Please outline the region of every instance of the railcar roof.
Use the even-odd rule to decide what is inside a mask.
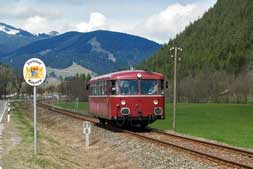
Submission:
[[[140,73],[142,74],[142,78],[145,79],[162,79],[165,77],[162,74],[154,72],[147,71],[141,70],[127,70],[123,71],[115,72],[112,73],[99,76],[95,77],[90,80],[90,82],[93,81],[101,80],[104,79],[104,80],[111,79],[126,79],[131,78],[129,79],[136,78],[137,74]]]

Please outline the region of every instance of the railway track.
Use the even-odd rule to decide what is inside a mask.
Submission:
[[[222,163],[226,165],[229,164],[229,166],[237,168],[253,168],[253,152],[248,151],[228,146],[218,144],[210,142],[200,140],[186,137],[177,135],[154,130],[151,129],[150,132],[146,133],[133,133],[139,137],[145,139],[149,139],[150,141],[155,143],[156,142],[162,145],[166,146],[166,145],[178,148],[189,152],[199,156],[205,157],[212,161],[219,163],[221,162]]]
[[[233,147],[219,144],[211,142],[178,135],[179,134],[168,133],[158,130],[150,128],[147,129],[147,132],[135,132],[123,129],[115,128],[106,126],[108,127],[104,127],[111,129],[115,131],[119,131],[146,141],[166,147],[173,147],[190,153],[203,158],[207,159],[211,161],[215,161],[217,163],[221,163],[230,167],[239,168],[253,168],[253,152]],[[38,106],[45,108],[52,111],[76,118],[89,121],[95,124],[99,124],[99,120],[93,117],[83,114],[78,113],[63,109],[54,107],[50,105],[39,102]]]

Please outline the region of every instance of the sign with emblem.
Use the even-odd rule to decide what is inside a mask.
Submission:
[[[34,154],[37,155],[37,106],[36,102],[37,100],[36,91],[36,87],[42,84],[44,81],[46,77],[46,67],[43,61],[37,58],[32,58],[28,60],[27,60],[23,68],[23,75],[25,82],[34,88],[33,100],[34,118]]]
[[[42,60],[41,60],[37,58],[31,58],[24,64],[23,71],[23,75],[26,82],[28,84],[32,86],[37,86],[41,85],[44,81],[46,77],[46,69],[45,65]]]

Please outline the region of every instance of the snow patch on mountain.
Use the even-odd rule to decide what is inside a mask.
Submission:
[[[116,61],[116,59],[114,55],[110,52],[102,48],[102,47],[99,41],[97,41],[96,37],[94,37],[88,41],[88,44],[90,44],[92,48],[91,51],[94,51],[99,53],[103,53],[108,55],[108,59],[112,61],[114,64]]]
[[[42,56],[47,54],[53,50],[50,49],[45,49],[47,50],[40,51],[39,54],[42,55]]]
[[[1,25],[0,26],[0,31],[4,32],[11,35],[16,35],[21,32],[20,31],[20,30],[8,28],[8,27]]]

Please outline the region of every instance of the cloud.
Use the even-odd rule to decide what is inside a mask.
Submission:
[[[107,29],[108,27],[108,26],[106,22],[106,18],[103,14],[96,12],[90,14],[90,17],[88,22],[82,22],[76,25],[76,29],[81,32],[87,32],[96,30],[101,29]]]
[[[21,20],[26,19],[30,17],[37,16],[47,17],[53,19],[59,18],[60,14],[61,13],[57,10],[59,9],[55,9],[48,7],[46,7],[42,5],[38,8],[38,6],[23,0],[24,1],[13,1],[13,0],[9,2],[11,3],[4,3],[0,5],[0,12],[1,18],[15,19],[19,19]]]
[[[45,32],[49,32],[50,30],[50,26],[48,25],[50,25],[47,19],[47,18],[39,16],[32,16],[34,17],[29,17],[26,21],[24,27],[24,29],[34,33]]]
[[[170,38],[174,38],[176,34],[184,30],[185,27],[195,20],[199,18],[203,15],[205,11],[207,11],[210,6],[210,4],[188,4],[184,5],[177,3],[175,4],[169,5],[168,7],[160,12],[149,17],[141,23],[134,27],[132,31],[133,33],[161,42],[165,42],[169,40]]]
[[[206,1],[194,0],[166,1],[158,0],[163,3],[146,3],[146,1],[140,1],[139,6],[132,3],[124,2],[125,6],[124,8],[118,6],[118,4],[115,5],[116,0],[109,1],[104,4],[98,3],[98,1],[74,0],[45,0],[41,1],[37,0],[9,0],[8,3],[0,2],[0,21],[29,31],[34,33],[47,32],[54,30],[63,33],[67,31],[75,31],[86,32],[101,29],[128,33],[133,34],[151,39],[161,43],[168,42],[169,38],[174,38],[176,34],[184,30],[185,26],[202,16],[205,11],[217,1],[215,0],[207,0]],[[147,9],[154,5],[154,10],[143,10],[139,8],[140,4],[143,9]],[[183,2],[181,3],[170,4],[174,2]],[[98,11],[92,13],[91,10]],[[162,11],[161,8],[165,8]]]

